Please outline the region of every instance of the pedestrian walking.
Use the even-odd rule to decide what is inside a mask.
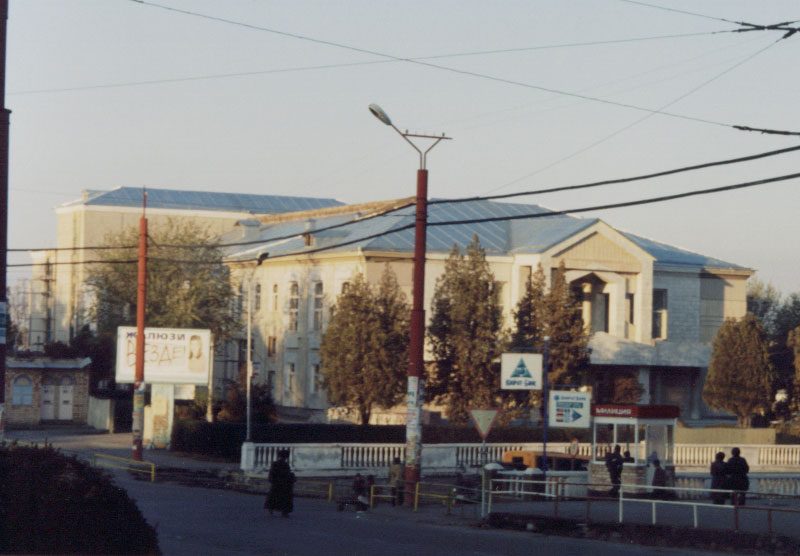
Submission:
[[[725,473],[727,477],[728,484],[728,488],[734,491],[732,495],[734,505],[745,505],[746,492],[749,488],[749,481],[748,476],[749,470],[749,466],[745,458],[740,457],[740,448],[736,447],[731,450],[732,455],[725,464]]]
[[[710,469],[711,479],[711,490],[724,490],[728,488],[725,469],[726,465],[724,460],[725,456],[724,452],[718,452],[715,456],[715,461],[711,463]],[[724,504],[724,501],[727,495],[723,492],[711,492],[711,498],[714,504]]]
[[[619,495],[619,491],[621,483],[621,476],[623,468],[623,459],[620,451],[621,449],[619,445],[615,445],[613,452],[607,452],[605,458],[605,464],[609,474],[609,477],[612,487],[609,492],[609,496],[615,497]]]
[[[401,462],[399,457],[395,457],[392,464],[390,465],[388,473],[388,481],[391,488],[392,500],[392,505],[403,505],[403,490],[404,466]]]
[[[278,453],[278,459],[272,463],[269,473],[270,489],[265,502],[264,507],[269,510],[270,516],[275,511],[280,511],[283,517],[288,517],[289,513],[293,511],[293,485],[296,480],[288,462],[289,454],[289,450],[280,450]]]

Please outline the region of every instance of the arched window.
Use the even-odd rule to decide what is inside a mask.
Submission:
[[[294,332],[298,330],[299,296],[299,286],[297,282],[290,282],[289,313],[289,330]]]
[[[14,379],[12,390],[12,404],[16,406],[29,406],[33,405],[33,381],[27,376],[19,376]]]

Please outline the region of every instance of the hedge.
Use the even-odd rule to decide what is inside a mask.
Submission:
[[[161,555],[155,529],[148,524],[138,508],[125,490],[114,485],[107,474],[73,457],[68,457],[50,448],[11,446],[0,448],[0,554],[138,554]]]
[[[366,426],[334,424],[269,424],[252,426],[251,435],[254,443],[405,443],[405,425]],[[240,460],[241,446],[246,437],[246,426],[242,424],[215,423],[193,420],[184,420],[174,423],[171,448],[175,450],[225,458],[235,462]],[[427,444],[466,443],[480,443],[480,438],[474,427],[462,426],[423,426],[423,440]],[[497,427],[492,429],[487,439],[489,443],[511,442],[518,443],[542,441],[542,429],[529,427]],[[565,442],[575,438],[585,442],[591,440],[589,429],[572,429],[554,428],[548,430],[548,442]]]

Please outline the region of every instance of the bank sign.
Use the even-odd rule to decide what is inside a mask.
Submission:
[[[591,392],[556,391],[552,390],[549,392],[548,415],[549,426],[554,427],[583,428],[589,428],[591,421]]]
[[[145,328],[144,373],[144,381],[148,383],[187,384],[207,384],[210,370],[210,353],[211,335],[208,329],[185,329]],[[120,383],[134,383],[136,354],[136,327],[118,327],[117,343],[116,381]]]
[[[501,355],[501,389],[508,390],[542,390],[542,376],[543,358],[542,354],[523,353],[505,353]]]

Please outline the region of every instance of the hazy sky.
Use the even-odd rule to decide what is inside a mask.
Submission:
[[[55,206],[78,198],[83,190],[125,186],[331,197],[354,203],[414,195],[417,155],[400,137],[369,114],[367,105],[378,102],[402,130],[452,136],[429,154],[430,196],[442,198],[517,192],[636,175],[800,145],[800,137],[737,131],[733,125],[800,132],[799,32],[780,41],[785,31],[732,32],[739,22],[767,25],[800,19],[800,5],[794,0],[654,0],[652,5],[618,0],[428,1],[185,0],[9,0],[6,105],[11,111],[9,249],[55,245]],[[794,238],[800,238],[800,183],[797,179],[726,193],[593,213],[618,228],[758,270],[757,276],[787,293],[800,291],[800,263]],[[514,199],[562,210],[727,185],[799,172],[800,154],[792,153],[756,162],[571,193],[526,196]],[[9,281],[29,275],[29,269],[10,269]],[[29,262],[27,254],[11,254],[8,263]]]

